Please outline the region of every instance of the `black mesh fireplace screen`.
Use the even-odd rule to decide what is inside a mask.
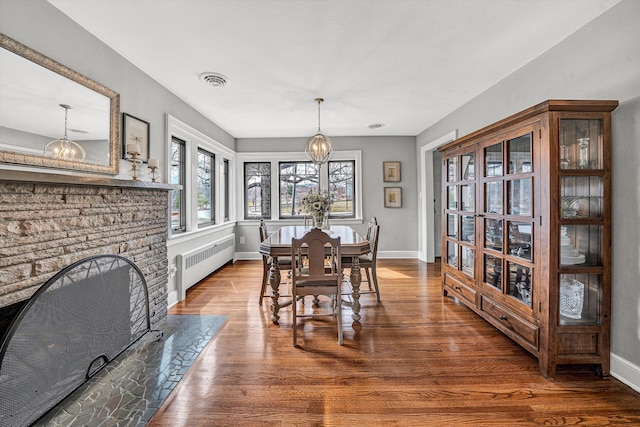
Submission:
[[[146,333],[150,330],[148,295],[146,282],[139,268],[127,259],[116,255],[103,255],[85,259],[70,265],[50,279],[35,293],[18,314],[0,342],[0,426],[24,426],[34,422]]]

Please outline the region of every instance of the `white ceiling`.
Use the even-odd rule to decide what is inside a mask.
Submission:
[[[48,0],[55,6],[161,84],[236,138],[265,137],[308,137],[318,129],[316,96],[326,99],[321,108],[322,132],[330,136],[369,135],[416,135],[434,123],[544,52],[620,1],[613,0],[136,0]],[[229,77],[229,86],[215,89],[197,78],[202,72],[217,72]],[[367,127],[373,123],[386,123],[385,127],[373,130]]]

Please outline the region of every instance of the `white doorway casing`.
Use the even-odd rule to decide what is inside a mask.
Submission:
[[[419,157],[420,161],[420,199],[418,216],[419,220],[418,228],[419,236],[419,246],[418,257],[421,261],[428,262],[435,262],[435,248],[436,240],[439,240],[439,236],[435,236],[435,219],[434,211],[435,207],[434,190],[433,151],[437,148],[456,139],[457,137],[457,130],[452,130],[446,134],[420,147],[420,153]]]

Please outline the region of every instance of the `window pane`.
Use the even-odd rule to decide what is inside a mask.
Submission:
[[[302,199],[309,191],[319,193],[319,166],[309,162],[288,162],[286,163],[280,163],[280,173],[279,177],[280,191],[280,217],[302,216]]]
[[[513,297],[519,300],[528,306],[531,306],[531,284],[532,272],[530,268],[516,263],[509,262],[508,267],[509,273],[507,293]]]
[[[475,189],[473,183],[469,185],[461,185],[461,211],[475,211]]]
[[[271,218],[271,208],[270,204],[271,198],[271,164],[267,162],[261,163],[245,163],[245,219],[258,218]]]
[[[475,152],[464,154],[461,156],[462,168],[462,180],[475,180],[475,161],[474,163],[475,156]]]
[[[212,190],[214,187],[214,155],[204,150],[198,150],[197,171],[197,220],[199,225],[214,223],[215,217],[214,200]]]
[[[447,236],[455,238],[459,237],[458,236],[458,215],[454,214],[447,214]]]
[[[475,227],[475,220],[473,216],[462,216],[462,223],[461,240],[470,243],[474,243]]]
[[[560,325],[571,324],[600,324],[602,320],[601,304],[603,291],[602,276],[597,274],[560,274],[560,283],[559,310],[560,317]]]
[[[501,274],[502,270],[502,259],[491,255],[485,254],[484,257],[484,282],[497,288],[502,290],[502,278]]]
[[[507,141],[509,154],[509,174],[518,173],[528,173],[532,171],[531,162],[531,135],[528,134],[523,136],[516,138]]]
[[[563,218],[602,218],[604,210],[603,205],[605,200],[602,196],[604,193],[604,182],[603,177],[593,176],[562,176],[560,188],[561,194],[560,213]]]
[[[502,176],[502,144],[500,143],[485,148],[485,177]]]
[[[171,197],[171,226],[173,231],[184,231],[186,228],[185,201],[184,191],[185,183],[185,142],[176,138],[172,138],[172,151],[170,165],[170,183],[183,186],[181,190],[172,190]]]
[[[508,181],[509,200],[508,213],[514,215],[531,216],[532,212],[531,206],[532,204],[532,199],[531,194],[532,192],[531,179],[517,179],[519,180]]]
[[[566,169],[603,169],[603,155],[602,151],[603,141],[603,122],[599,119],[562,119],[560,122],[560,144],[561,168]]]
[[[475,266],[474,262],[475,252],[473,249],[463,246],[461,248],[461,270],[470,277],[474,277],[474,268]]]
[[[448,186],[448,209],[456,210],[458,206],[457,195],[457,186],[453,185],[454,186]]]
[[[486,218],[485,221],[485,248],[486,248],[502,252],[502,219],[496,219]]]
[[[448,182],[452,182],[457,180],[457,157],[452,157],[454,158],[447,159],[447,180]]]
[[[458,254],[457,256],[458,249],[458,245],[452,242],[448,241],[447,244],[447,263],[452,266],[456,268],[458,268]]]
[[[593,266],[602,266],[603,229],[603,225],[562,225],[560,235],[560,253],[561,257],[560,262],[562,266],[582,265]]]
[[[532,224],[527,222],[508,221],[508,228],[509,235],[508,244],[508,250],[510,254],[529,260],[532,259]]]
[[[503,200],[502,185],[502,181],[496,181],[494,182],[489,182],[485,184],[485,212],[490,213],[502,214],[503,212],[502,204]]]
[[[332,196],[330,217],[351,217],[355,216],[354,205],[354,177],[355,161],[335,161],[329,163],[329,191]]]

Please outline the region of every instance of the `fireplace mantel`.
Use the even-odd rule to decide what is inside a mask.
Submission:
[[[129,180],[114,179],[110,177],[60,174],[15,170],[6,170],[0,169],[0,181],[7,181],[50,184],[80,185],[104,187],[134,188],[160,190],[172,190],[181,188],[181,186],[168,184]]]

